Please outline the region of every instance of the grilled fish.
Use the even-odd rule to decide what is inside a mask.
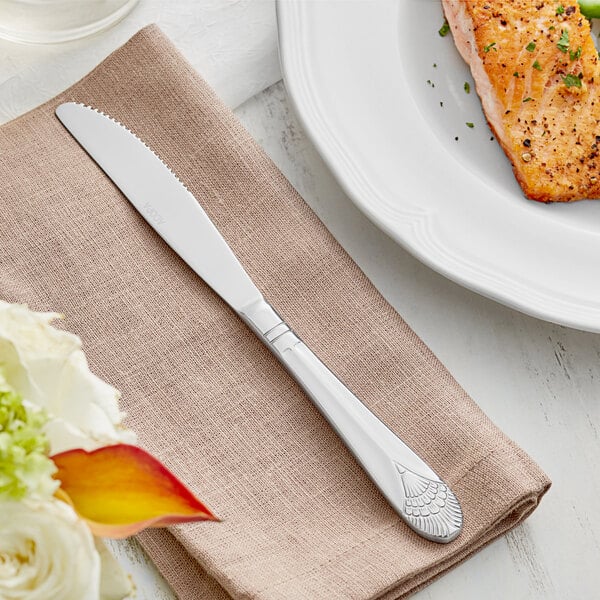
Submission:
[[[533,200],[545,202],[600,198],[600,67],[588,20],[582,15],[576,0],[564,2],[537,0],[441,0],[458,50],[470,67],[487,120],[493,132],[513,166],[514,173],[526,196]]]

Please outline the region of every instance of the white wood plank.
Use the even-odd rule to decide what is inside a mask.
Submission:
[[[131,598],[137,600],[175,600],[176,596],[168,584],[162,577],[139,543],[133,537],[125,540],[105,540],[106,544],[131,578],[135,587]]]

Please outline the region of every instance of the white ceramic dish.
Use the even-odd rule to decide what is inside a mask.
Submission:
[[[509,163],[487,128],[468,68],[456,52],[451,35],[441,38],[437,32],[443,21],[439,0],[316,1],[280,0],[278,10],[281,61],[286,84],[298,113],[318,149],[350,197],[378,226],[430,267],[462,285],[523,312],[578,329],[600,332],[600,201],[585,201],[567,205],[545,205],[526,200],[513,176]],[[472,86],[470,95],[463,90],[466,81]]]

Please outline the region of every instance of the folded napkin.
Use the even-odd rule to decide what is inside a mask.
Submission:
[[[143,30],[81,81],[50,102],[0,128],[0,297],[42,310],[62,311],[67,317],[64,327],[81,335],[93,370],[122,390],[129,425],[138,432],[140,443],[161,459],[220,516],[223,522],[188,524],[140,535],[143,545],[183,600],[226,598],[271,600],[400,598],[415,591],[521,521],[534,510],[550,482],[532,460],[492,424],[423,343],[375,289],[251,137],[155,26]],[[149,144],[199,199],[253,279],[286,320],[339,377],[450,484],[464,508],[464,532],[450,545],[431,544],[412,533],[392,510],[317,411],[276,360],[230,309],[166,246],[54,117],[55,106],[67,100],[85,102],[120,120]]]

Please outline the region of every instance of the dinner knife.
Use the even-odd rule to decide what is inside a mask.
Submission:
[[[391,505],[410,528],[423,537],[434,542],[446,543],[455,539],[462,529],[463,519],[461,507],[455,495],[431,468],[361,402],[307,347],[267,301],[256,287],[198,201],[153,151],[123,125],[103,113],[82,104],[70,102],[59,105],[55,114],[71,134],[116,185],[147,222],[163,239],[241,318],[268,347],[308,395]]]

